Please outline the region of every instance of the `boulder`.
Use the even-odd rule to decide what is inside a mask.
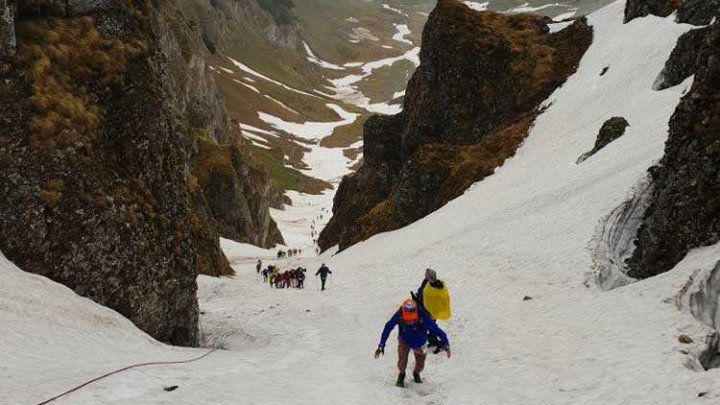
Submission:
[[[582,162],[599,151],[613,141],[622,136],[625,132],[626,128],[630,125],[624,117],[613,117],[604,122],[596,138],[596,141],[592,150],[580,156],[580,157],[576,163],[578,164]]]
[[[626,23],[636,18],[651,15],[666,17],[673,13],[677,8],[680,2],[672,0],[627,0],[624,15],[624,22]]]

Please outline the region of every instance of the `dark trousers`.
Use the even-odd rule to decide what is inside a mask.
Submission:
[[[325,290],[325,286],[327,278],[321,276],[321,290]]]

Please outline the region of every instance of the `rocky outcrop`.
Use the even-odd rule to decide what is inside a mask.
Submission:
[[[695,45],[697,58],[694,62],[695,78],[691,89],[682,99],[670,120],[670,129],[664,155],[658,165],[651,168],[650,172],[654,185],[651,202],[637,235],[636,248],[629,262],[629,275],[636,278],[649,277],[669,270],[682,259],[690,249],[720,241],[720,152],[720,50],[720,25],[714,24],[693,35],[700,39]]]
[[[629,124],[625,118],[621,117],[613,117],[604,122],[597,136],[593,149],[581,155],[576,163],[580,163],[596,153],[610,143],[623,135]]]
[[[720,17],[720,0],[684,0],[678,9],[677,18],[678,22],[696,25],[706,25],[710,24],[712,20]]]
[[[272,17],[264,30],[264,34],[267,39],[276,44],[289,48],[300,49],[301,43],[300,36],[298,35],[300,23],[294,13],[295,6],[292,0],[256,0],[260,7]]]
[[[131,7],[120,1],[78,17],[44,17],[65,14],[54,2],[21,3],[18,25],[18,50],[13,69],[1,78],[0,120],[5,123],[0,140],[0,248],[6,256],[24,270],[44,275],[105,306],[115,309],[151,335],[163,341],[184,345],[197,344],[196,257],[189,221],[190,209],[184,175],[188,138],[179,131],[170,106],[165,100],[164,76],[167,69],[159,53],[152,7],[145,5]]]
[[[706,39],[706,31],[702,29],[697,29],[686,32],[679,38],[677,43],[663,69],[656,79],[652,89],[661,90],[678,85],[695,73],[699,67],[698,64],[707,59],[707,55],[700,55],[701,51],[706,53],[709,51],[708,47],[697,47]]]
[[[225,238],[268,248],[284,241],[269,213],[270,195],[275,192],[268,179],[266,172],[249,158],[249,152],[236,144],[219,144],[209,137],[199,136],[197,140],[197,150],[191,162],[191,172],[206,203],[210,221],[217,233]]]
[[[698,25],[705,25],[709,24],[716,18],[720,16],[720,1],[715,0],[628,0],[626,4],[624,20],[626,23],[636,18],[651,15],[662,17],[666,17],[677,10],[677,22]]]
[[[7,0],[0,0],[0,60],[14,55],[16,47],[15,28],[15,7],[14,3]]]
[[[295,4],[290,0],[214,0],[209,2],[197,3],[182,1],[175,2],[177,10],[182,10],[186,17],[196,23],[196,28],[203,42],[211,54],[218,52],[228,55],[234,54],[238,43],[254,41],[257,34],[261,34],[266,43],[257,45],[262,46],[275,46],[299,50],[303,50],[299,22],[294,12]]]
[[[547,18],[527,15],[506,15],[475,11],[455,0],[440,0],[425,26],[420,56],[421,64],[408,84],[402,113],[392,117],[372,116],[364,125],[364,164],[356,173],[343,179],[334,202],[334,216],[319,238],[323,250],[337,244],[343,249],[376,233],[399,228],[423,217],[461,194],[473,183],[489,175],[513,154],[526,135],[541,102],[574,72],[579,60],[591,42],[592,32],[583,19],[556,34],[547,34]]]
[[[190,173],[195,179],[200,179],[198,191],[203,197],[194,198],[197,217],[208,219],[200,221],[201,226],[212,228],[199,231],[201,235],[214,235],[267,248],[284,241],[269,212],[270,203],[277,200],[279,192],[272,187],[266,173],[253,158],[248,148],[243,148],[243,138],[237,132],[237,128],[228,118],[222,98],[213,77],[209,72],[205,57],[205,46],[202,33],[191,28],[186,20],[175,11],[182,6],[178,0],[167,3],[174,7],[163,7],[158,10],[163,17],[159,19],[160,47],[168,61],[169,74],[168,80],[175,108],[184,112],[192,137]],[[200,266],[201,274],[218,274],[216,267],[210,266]],[[207,263],[220,263],[224,269],[220,274],[228,274],[229,267],[222,265],[223,261],[212,260]],[[207,257],[222,257],[222,252],[206,252]]]
[[[624,21],[626,23],[636,18],[651,15],[663,17],[669,16],[671,14],[677,9],[680,4],[680,1],[674,0],[628,0],[626,3]]]
[[[103,305],[113,308],[157,339],[174,344],[195,345],[198,341],[197,273],[226,274],[231,271],[218,243],[218,224],[239,209],[253,226],[237,230],[254,243],[279,237],[267,211],[268,180],[238,144],[203,58],[201,38],[172,10],[176,5],[171,1],[29,0],[17,2],[17,52],[0,70],[0,236],[0,250],[22,269],[46,276]],[[235,199],[225,205],[227,213],[214,212],[210,203],[213,194],[201,188],[196,178],[213,174],[191,171],[191,164],[200,153],[198,132],[211,144],[238,148],[233,167]]]

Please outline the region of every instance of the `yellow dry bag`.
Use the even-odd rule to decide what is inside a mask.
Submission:
[[[451,310],[449,290],[446,283],[442,281],[442,288],[436,288],[427,283],[422,292],[423,302],[425,308],[431,315],[434,319],[441,320],[447,320],[451,318]]]

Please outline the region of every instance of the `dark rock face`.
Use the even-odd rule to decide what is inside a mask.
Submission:
[[[703,60],[707,59],[707,55],[700,55],[701,51],[706,54],[709,50],[707,46],[703,47],[697,46],[706,40],[706,31],[702,29],[688,31],[679,38],[677,43],[665,65],[652,87],[656,90],[661,90],[675,86],[681,83],[696,72],[698,68],[697,64]]]
[[[0,60],[14,55],[16,46],[15,31],[15,5],[7,0],[0,0]]]
[[[490,174],[513,154],[524,138],[541,102],[574,72],[579,60],[591,42],[592,32],[583,19],[553,35],[547,35],[547,19],[523,14],[510,16],[472,10],[456,0],[440,0],[425,26],[420,56],[421,64],[409,82],[402,113],[392,117],[371,117],[364,126],[364,164],[357,172],[343,180],[334,201],[334,216],[319,238],[321,248],[326,249],[336,244],[342,249],[380,232],[395,229],[420,219],[459,195],[473,183]]]
[[[626,128],[630,125],[624,117],[613,117],[604,122],[597,136],[596,141],[592,150],[584,154],[579,158],[577,163],[580,163],[596,153],[613,141],[622,136],[625,132]]]
[[[678,22],[696,25],[708,25],[715,18],[720,16],[720,0],[684,0],[678,9],[677,18]]]
[[[173,344],[196,346],[198,314],[196,277],[199,271],[216,275],[232,272],[218,244],[217,222],[238,210],[253,220],[254,227],[238,230],[254,241],[278,239],[277,229],[268,219],[266,196],[271,193],[264,173],[253,164],[233,135],[211,75],[206,68],[199,36],[181,21],[168,2],[79,0],[57,1],[19,1],[16,21],[17,51],[0,73],[0,250],[22,269],[47,276],[124,315],[155,338]],[[190,169],[192,160],[200,153],[198,133],[207,143],[237,147],[233,170],[235,199],[223,207],[230,212],[221,217],[211,208],[212,194],[204,193]]]
[[[636,249],[628,263],[630,276],[637,278],[646,278],[669,270],[682,259],[690,249],[720,242],[720,97],[720,26],[714,25],[702,29],[702,40],[696,43],[698,58],[695,62],[695,78],[691,90],[684,96],[670,120],[670,130],[664,156],[657,166],[649,170],[654,183],[651,204],[646,212],[637,236]]]
[[[686,0],[682,1],[676,0],[628,0],[626,4],[624,21],[627,23],[635,18],[651,15],[667,17],[677,9],[677,22],[698,25],[709,25],[713,19],[720,16],[720,0]]]
[[[628,0],[626,4],[624,22],[627,23],[635,18],[653,15],[664,17],[668,16],[676,10],[679,4],[679,2],[671,0]]]
[[[249,159],[248,152],[234,144],[218,144],[206,138],[198,138],[197,150],[191,162],[191,171],[198,181],[199,191],[207,205],[207,210],[210,220],[201,222],[212,224],[217,233],[223,237],[240,242],[249,243],[268,248],[282,241],[282,237],[269,214],[270,195],[276,192],[272,187],[265,172]]]
[[[119,2],[97,19],[114,26],[104,31],[117,30],[126,33],[123,43],[144,39],[143,48],[132,54],[108,53],[122,69],[116,70],[108,65],[94,66],[102,70],[98,76],[85,77],[85,90],[54,76],[66,68],[59,58],[45,53],[46,33],[60,30],[77,41],[71,50],[77,54],[101,52],[103,45],[91,39],[97,37],[93,20],[87,18],[69,19],[23,15],[18,21],[18,56],[15,69],[4,78],[4,87],[0,93],[0,117],[7,125],[0,139],[0,159],[2,166],[0,181],[0,249],[24,270],[44,275],[73,289],[79,294],[118,311],[157,339],[175,344],[192,345],[197,344],[196,258],[189,222],[190,209],[184,174],[188,139],[179,132],[170,107],[164,100],[163,75],[166,70],[155,41],[155,26],[150,18],[139,21],[135,32],[128,24],[137,12],[149,18],[151,9],[128,7]],[[30,93],[22,73],[28,70],[27,79],[37,88],[56,83],[63,89],[55,92],[51,86]],[[59,104],[38,103],[43,96],[40,90],[48,92]],[[41,60],[48,60],[49,68],[39,76],[34,76]],[[63,101],[84,109],[82,114],[64,110]],[[79,58],[72,63],[74,69],[83,69]],[[104,82],[109,91],[101,90]]]
[[[340,241],[343,234],[347,238],[360,234],[360,230],[347,230],[353,221],[364,216],[368,211],[388,198],[391,194],[397,181],[402,165],[401,158],[401,134],[404,122],[403,114],[392,116],[372,116],[364,124],[363,130],[364,146],[364,164],[356,173],[344,177],[334,197],[333,206],[334,216],[319,236],[319,245],[324,249],[332,246]],[[392,227],[389,222],[386,227],[389,231]]]
[[[279,198],[279,191],[272,188],[267,175],[252,158],[249,150],[242,147],[243,138],[237,134],[237,127],[229,121],[220,93],[208,68],[204,55],[204,42],[201,33],[188,28],[187,21],[183,20],[175,9],[160,8],[159,31],[160,48],[169,62],[169,86],[172,96],[172,104],[187,117],[187,124],[194,135],[190,170],[191,175],[201,180],[199,192],[204,196],[193,201],[210,204],[207,208],[195,204],[195,211],[207,213],[209,221],[200,221],[203,226],[213,228],[204,231],[200,234],[216,234],[226,238],[267,248],[284,241],[269,213],[269,205]],[[201,274],[217,274],[217,269],[201,265]],[[222,256],[222,252],[206,252],[210,256]]]

